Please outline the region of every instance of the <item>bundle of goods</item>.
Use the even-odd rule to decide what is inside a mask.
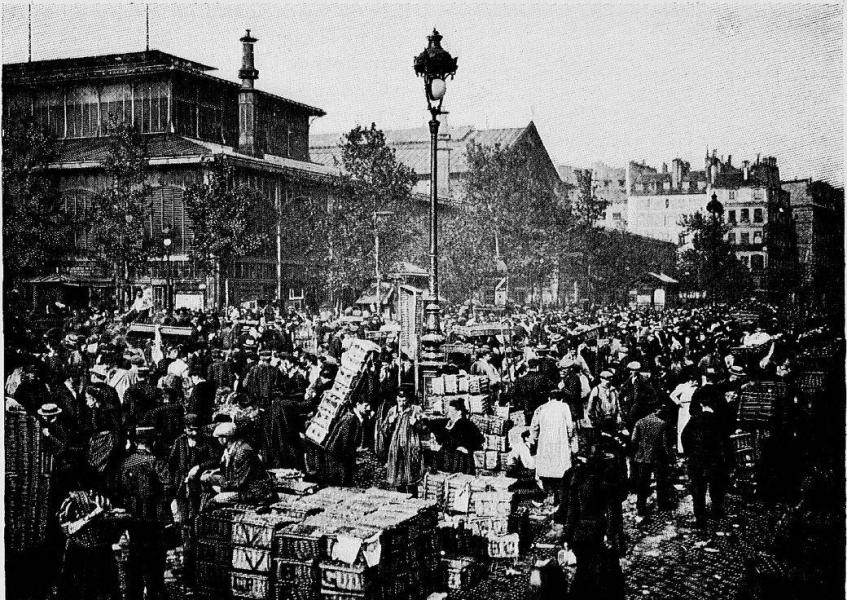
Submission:
[[[317,484],[303,481],[304,475],[299,469],[281,469],[269,469],[268,472],[272,478],[276,491],[284,494],[305,495],[314,493],[318,488]]]
[[[5,453],[6,478],[5,515],[7,550],[22,551],[38,546],[45,539],[48,516],[48,497],[50,492],[52,460],[44,446],[39,422],[21,408],[7,405],[5,413]]]
[[[342,354],[341,363],[332,387],[322,398],[316,413],[308,423],[305,434],[306,438],[313,443],[322,447],[343,408],[348,405],[352,394],[355,390],[366,367],[369,355],[379,351],[379,346],[370,341],[355,339],[348,350]]]
[[[771,381],[751,382],[741,390],[739,401],[738,418],[741,425],[756,427],[769,427],[774,414],[774,404],[786,395],[786,388],[784,383]]]
[[[425,411],[434,414],[444,414],[450,401],[458,399],[463,400],[469,412],[473,414],[490,414],[492,410],[492,405],[489,393],[489,382],[487,377],[472,375],[442,375],[442,376],[425,380]]]

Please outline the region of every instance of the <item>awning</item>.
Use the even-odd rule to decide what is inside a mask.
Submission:
[[[391,276],[417,276],[428,277],[428,271],[418,266],[408,262],[400,261],[392,264],[392,265],[389,271]]]
[[[103,278],[80,276],[74,276],[54,273],[46,275],[34,277],[26,280],[26,282],[34,284],[53,285],[61,285],[81,287],[107,287],[113,285],[113,280],[110,278]]]
[[[664,283],[673,284],[678,284],[678,281],[663,273],[656,274],[652,272],[648,272],[649,275],[655,278]]]

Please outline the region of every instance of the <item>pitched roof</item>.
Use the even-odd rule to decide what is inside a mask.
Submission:
[[[148,75],[176,71],[216,82],[237,91],[241,84],[209,74],[218,69],[158,50],[47,60],[22,63],[3,64],[3,84],[22,85],[46,84],[98,79],[112,79],[130,76]],[[324,110],[262,90],[257,90],[259,95],[274,99],[300,108],[314,116],[322,116],[326,114]]]
[[[467,172],[468,167],[465,149],[472,141],[480,145],[508,147],[517,142],[530,128],[531,124],[525,127],[478,130],[470,126],[465,126],[449,129],[441,134],[439,140],[439,147],[450,151],[450,173],[454,174]],[[415,128],[413,129],[391,130],[384,131],[387,144],[395,150],[397,160],[411,168],[420,176],[430,176],[430,136],[428,128]],[[313,160],[331,166],[341,163],[340,148],[342,133],[311,135],[310,142],[310,154]]]

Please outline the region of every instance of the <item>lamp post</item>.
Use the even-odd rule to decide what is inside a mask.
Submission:
[[[171,280],[171,249],[172,243],[171,230],[169,226],[165,226],[162,231],[163,239],[163,244],[165,252],[167,265],[166,270],[166,291],[165,304],[166,310],[171,311],[172,307]]]
[[[426,97],[431,118],[429,125],[431,140],[431,167],[429,229],[429,255],[430,261],[428,302],[425,307],[425,318],[424,333],[421,337],[421,365],[425,370],[434,371],[443,362],[440,347],[444,339],[440,331],[440,313],[438,292],[437,205],[438,196],[437,187],[437,139],[440,123],[437,117],[448,112],[441,110],[448,77],[452,79],[457,69],[457,58],[453,57],[441,47],[442,36],[434,28],[432,35],[428,36],[428,47],[414,59],[414,72],[424,78]]]

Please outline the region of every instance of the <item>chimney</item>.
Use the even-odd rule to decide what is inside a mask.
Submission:
[[[238,73],[241,80],[241,87],[239,93],[239,127],[238,152],[254,156],[258,156],[262,154],[258,146],[256,125],[258,121],[256,91],[254,87],[254,82],[258,77],[258,72],[254,66],[254,45],[257,40],[250,35],[250,31],[248,28],[244,37],[240,38],[243,46],[242,66]]]
[[[726,167],[729,169],[727,170],[731,169],[732,165],[731,161],[732,157],[732,155],[729,155],[727,156]]]
[[[749,175],[749,167],[750,161],[746,160],[745,159],[742,163],[742,170],[743,180],[745,183],[748,179]]]
[[[668,173],[668,167],[667,163],[663,162],[662,165],[662,173],[664,174]]]
[[[680,185],[682,182],[682,158],[676,158],[671,161],[671,187],[676,190],[678,190]]]

